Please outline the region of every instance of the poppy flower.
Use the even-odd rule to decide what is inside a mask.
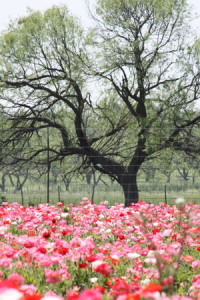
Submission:
[[[44,232],[42,236],[44,237],[42,238],[48,239],[51,235],[51,233],[49,232]]]
[[[128,294],[125,299],[126,300],[139,300],[140,299],[140,295],[138,294]]]
[[[80,263],[78,266],[78,268],[83,268],[84,269],[88,267],[88,264],[86,263]]]
[[[111,272],[111,266],[105,263],[100,261],[95,261],[97,262],[94,262],[93,266],[93,270],[98,273],[101,273],[103,276],[108,277]]]
[[[86,257],[85,260],[88,262],[93,262],[97,260],[98,260],[98,259],[97,255],[93,254],[91,254],[91,255]]]
[[[62,255],[65,255],[69,250],[69,248],[67,247],[61,247],[58,249],[58,253]]]
[[[151,282],[145,286],[142,290],[142,294],[148,293],[159,292],[163,289],[162,288],[161,285],[154,282]]]
[[[182,257],[185,262],[188,263],[195,261],[194,260],[194,258],[192,256],[188,255]]]
[[[25,295],[23,298],[23,300],[38,300],[42,299],[42,295],[40,294],[35,294],[31,295]]]

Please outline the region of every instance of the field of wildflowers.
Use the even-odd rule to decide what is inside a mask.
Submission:
[[[135,300],[144,299],[179,300],[200,299],[200,205],[182,203],[182,201],[177,201],[176,205],[171,206],[161,203],[157,205],[140,202],[126,209],[121,203],[108,208],[106,201],[93,206],[87,198],[83,198],[79,205],[71,205],[67,206],[59,202],[57,206],[42,204],[36,207],[25,207],[15,203],[9,204],[5,202],[0,207],[0,300],[92,300]]]

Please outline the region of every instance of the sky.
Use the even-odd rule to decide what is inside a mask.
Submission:
[[[83,25],[89,26],[90,21],[85,2],[85,0],[0,0],[0,31],[4,30],[11,19],[12,20],[21,17],[25,16],[27,12],[27,8],[31,8],[31,9],[43,11],[48,8],[54,5],[64,4],[68,6],[70,11],[81,19]],[[194,13],[200,16],[200,0],[188,0],[188,4],[193,5],[194,9]],[[193,22],[193,27],[195,31],[199,27],[200,29],[200,19]]]

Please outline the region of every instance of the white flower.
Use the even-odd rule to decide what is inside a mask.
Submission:
[[[2,291],[0,291],[0,300],[21,300],[23,296],[23,294],[19,291],[17,289],[9,288],[10,289],[5,289]]]
[[[62,219],[63,218],[65,218],[69,216],[69,213],[65,213],[67,212],[61,214]]]
[[[112,258],[118,260],[120,259],[119,256],[118,256],[115,254],[109,256]]]
[[[90,281],[90,282],[94,283],[98,281],[98,278],[97,277],[93,277],[89,279]]]
[[[140,257],[141,256],[137,253],[136,252],[132,253],[128,253],[127,256],[128,258],[132,259]]]
[[[4,235],[8,229],[7,226],[0,226],[0,235]]]
[[[181,197],[179,199],[178,197],[175,201],[176,206],[177,205],[186,203],[185,202],[185,199]]]
[[[51,251],[53,251],[54,247],[54,243],[49,242],[47,245],[45,245],[46,250]]]
[[[154,222],[153,224],[155,227],[159,225],[159,223],[158,222]]]
[[[100,220],[105,218],[106,217],[102,214],[100,214],[99,217]]]
[[[152,264],[155,265],[156,263],[156,258],[154,257],[147,257],[149,258],[145,258],[144,261],[144,262],[148,264]]]
[[[35,212],[35,217],[40,217],[42,214],[39,212]]]
[[[153,299],[156,300],[160,300],[161,296],[160,292],[154,292],[153,295]]]
[[[140,281],[140,284],[143,285],[147,285],[150,281],[150,279],[146,279],[148,278],[145,279]]]
[[[103,225],[104,223],[101,221],[97,221],[96,223],[99,227]]]
[[[147,255],[147,257],[152,257],[153,256],[155,252],[152,250],[150,250]]]

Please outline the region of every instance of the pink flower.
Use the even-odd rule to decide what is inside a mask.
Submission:
[[[45,272],[46,282],[54,284],[61,281],[61,276],[58,270],[52,271],[54,270],[49,269],[45,269]]]
[[[7,258],[1,258],[0,261],[0,267],[10,268],[11,264],[11,259]]]
[[[192,268],[196,270],[199,266],[200,264],[200,260],[196,260],[192,262]]]
[[[8,281],[9,280],[15,281],[18,285],[22,285],[24,281],[24,278],[20,275],[17,273],[13,273],[8,277]]]
[[[28,238],[30,239],[25,239],[27,240],[23,241],[23,246],[26,248],[30,248],[34,247],[36,242],[33,238]]]
[[[180,257],[187,263],[189,263],[193,262],[194,258],[192,256],[188,255]]]
[[[193,282],[192,287],[193,285],[196,289],[200,289],[200,278],[199,278]]]
[[[20,288],[21,291],[29,295],[32,295],[36,293],[37,289],[33,284],[28,284],[30,285],[22,285]]]
[[[85,290],[81,292],[80,297],[79,295],[78,300],[102,300],[103,298],[102,294],[96,290],[94,289],[85,289]]]
[[[89,200],[88,197],[82,197],[82,201],[88,201]]]

